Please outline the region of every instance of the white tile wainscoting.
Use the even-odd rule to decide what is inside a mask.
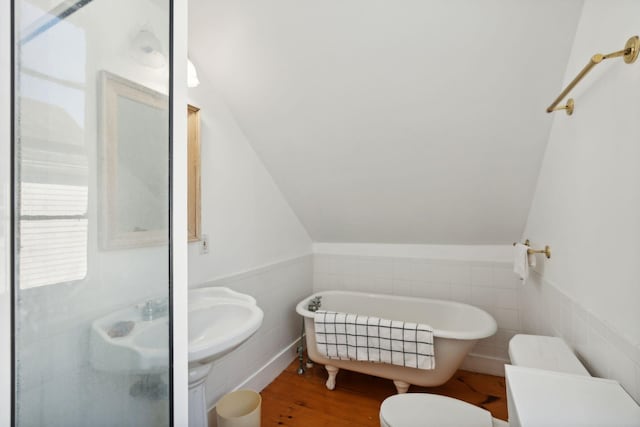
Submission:
[[[523,329],[529,333],[562,337],[573,349],[592,375],[617,380],[636,401],[640,404],[640,343],[634,343],[580,305],[535,271],[520,294],[521,318]]]
[[[196,287],[223,286],[253,296],[264,313],[263,324],[254,336],[236,350],[223,357],[214,363],[206,383],[207,404],[211,409],[224,394],[240,387],[253,389],[259,391],[279,375],[294,358],[297,342],[300,338],[302,320],[295,310],[296,303],[312,293],[312,255],[305,255],[223,278],[201,284]]]
[[[504,376],[504,363],[508,363],[508,342],[513,335],[522,331],[519,303],[523,285],[513,272],[511,263],[501,262],[446,260],[376,256],[361,256],[326,254],[314,254],[313,292],[325,290],[347,290],[451,300],[475,305],[489,312],[496,320],[499,329],[495,335],[478,343],[464,362],[463,368],[474,371]]]
[[[504,376],[504,363],[509,363],[508,342],[515,333],[522,333],[558,336],[565,339],[594,376],[615,379],[640,403],[640,343],[635,344],[578,304],[534,271],[525,286],[513,273],[511,263],[503,262],[448,260],[378,256],[362,256],[319,253],[314,255],[313,270],[313,292],[336,289],[443,299],[468,303],[482,308],[494,316],[499,328],[495,336],[479,342],[461,366],[468,370]]]

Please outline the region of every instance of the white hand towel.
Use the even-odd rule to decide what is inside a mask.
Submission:
[[[528,251],[529,247],[521,243],[517,243],[514,248],[514,271],[520,278],[524,284],[528,278],[529,274],[529,256]],[[535,265],[535,257],[534,261],[533,265]]]

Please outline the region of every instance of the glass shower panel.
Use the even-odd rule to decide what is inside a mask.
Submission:
[[[14,0],[15,76],[14,122],[15,254],[15,420],[17,426],[170,426],[170,247],[169,234],[170,212],[169,96],[170,86],[170,0]]]

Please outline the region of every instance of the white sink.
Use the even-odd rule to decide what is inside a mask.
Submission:
[[[143,303],[116,311],[94,321],[91,326],[90,339],[91,362],[93,367],[103,371],[147,374],[167,372],[169,356],[168,350],[169,336],[169,328],[167,314],[149,322],[142,319],[141,308]],[[131,322],[132,328],[125,336],[113,337],[108,334],[120,322]]]
[[[256,304],[255,299],[251,296],[239,293],[223,287],[212,287],[190,290],[189,295],[189,365],[210,363],[235,349],[257,331],[263,321],[263,312]]]
[[[144,302],[109,314],[92,322],[90,342],[92,364],[97,370],[142,373],[159,373],[166,372],[168,367],[168,345],[169,341],[168,318],[166,314],[151,320],[144,320],[141,313]],[[257,306],[254,298],[222,287],[213,287],[191,290],[189,294],[189,365],[208,364],[235,349],[257,331],[262,322],[264,312]],[[113,337],[108,334],[120,322],[129,322],[133,327],[125,336]]]
[[[223,287],[212,287],[190,290],[189,295],[189,427],[204,427],[208,426],[204,383],[215,360],[230,352],[239,346],[258,330],[263,321],[263,312],[257,305],[253,297],[239,293]]]
[[[189,291],[188,313],[189,331],[189,426],[206,427],[207,417],[204,384],[212,365],[215,360],[234,350],[253,335],[262,324],[263,314],[253,297],[222,287],[209,287]],[[143,315],[145,302],[134,306],[128,307],[95,320],[92,324],[90,336],[91,358],[92,365],[99,370],[146,374],[167,373],[168,364],[169,325],[167,315],[153,316],[153,320],[145,320]],[[122,336],[113,336],[119,328]],[[117,326],[126,325],[125,332]]]

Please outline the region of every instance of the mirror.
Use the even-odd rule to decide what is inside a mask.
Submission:
[[[166,163],[168,156],[168,97],[151,89],[104,71],[100,73],[101,109],[98,122],[101,155],[100,164],[100,198],[99,203],[103,203],[100,224],[101,246],[105,249],[114,249],[166,244],[168,240],[168,180]]]

